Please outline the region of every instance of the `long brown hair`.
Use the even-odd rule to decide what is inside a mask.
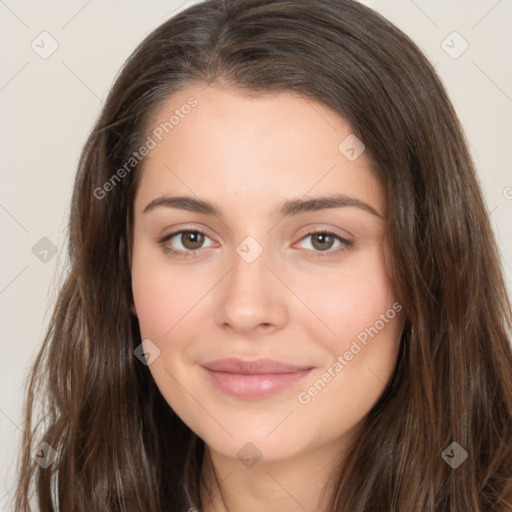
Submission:
[[[15,497],[15,510],[30,512],[29,496],[33,487],[40,512],[128,512],[201,509],[198,483],[204,444],[167,405],[148,371],[133,354],[141,340],[137,318],[129,311],[132,302],[130,265],[133,201],[143,161],[132,167],[102,197],[98,194],[143,143],[156,113],[171,93],[192,84],[222,83],[249,93],[293,91],[329,106],[347,119],[356,135],[363,141],[386,193],[389,252],[386,259],[387,273],[404,312],[405,324],[395,371],[382,396],[366,417],[346,464],[339,468],[328,511],[359,512],[502,512],[512,510],[512,316],[495,239],[465,139],[453,108],[432,66],[409,38],[375,12],[352,0],[207,0],[182,11],[152,32],[136,49],[118,76],[82,153],[74,186],[69,227],[69,270],[62,285],[46,337],[31,371],[25,409],[25,427],[19,462],[19,482]],[[56,460],[44,469],[31,458],[42,441],[56,449]],[[468,456],[457,468],[446,462],[455,450]],[[37,417],[35,407],[39,399],[43,407]]]

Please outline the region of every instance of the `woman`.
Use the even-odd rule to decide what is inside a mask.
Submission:
[[[75,182],[69,232],[70,273],[61,291],[46,339],[33,368],[28,394],[16,510],[29,511],[29,487],[35,483],[38,510],[127,511],[200,510],[204,512],[252,510],[479,512],[512,510],[512,391],[511,312],[495,242],[473,166],[456,115],[431,65],[405,35],[369,8],[347,0],[210,0],[190,7],[160,26],[139,45],[118,77],[84,149]],[[43,432],[32,432],[34,399],[44,394]]]

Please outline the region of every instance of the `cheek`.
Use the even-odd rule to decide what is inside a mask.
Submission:
[[[193,314],[194,305],[198,302],[211,286],[212,277],[205,271],[200,270],[195,272],[192,280],[188,273],[184,273],[176,263],[173,268],[167,261],[164,253],[160,254],[147,251],[134,249],[131,277],[133,296],[142,337],[158,340],[162,340],[171,334],[172,329],[186,316],[189,322],[189,310]]]
[[[315,274],[310,274],[297,280],[296,285],[303,297],[307,297],[307,304],[310,310],[314,312],[319,321],[311,323],[311,317],[304,324],[304,328],[309,329],[314,328],[317,332],[316,338],[325,343],[327,348],[335,351],[344,350],[353,338],[380,319],[393,304],[394,299],[388,284],[382,257],[382,250],[380,245],[376,244],[366,251],[349,256],[339,268],[333,268],[331,273]],[[319,338],[318,333],[323,333]]]
[[[154,350],[157,355],[148,368],[156,384],[168,403],[182,418],[201,417],[200,410],[191,415],[190,410],[194,410],[194,404],[190,402],[188,394],[184,392],[179,382],[187,382],[188,375],[182,372],[189,361],[188,335],[198,323],[194,316],[197,312],[195,306],[210,287],[211,276],[194,274],[194,280],[190,279],[176,264],[173,268],[166,260],[166,256],[142,249],[134,249],[132,268],[132,290],[142,340],[150,339],[153,344],[144,345],[144,350]]]
[[[331,420],[325,420],[326,435],[330,435],[341,425],[348,428],[361,420],[379,398],[394,369],[402,324],[400,313],[401,307],[393,296],[388,284],[380,246],[354,256],[341,271],[337,270],[327,279],[314,279],[314,275],[303,282],[302,294],[308,298],[308,304],[320,321],[311,322],[311,318],[303,320],[301,328],[322,347],[325,355],[322,366],[311,380],[304,385],[299,401],[311,412],[314,408],[318,415],[330,410]]]
[[[177,299],[170,284],[160,278],[154,267],[148,266],[138,266],[135,262],[132,272],[132,287],[134,300],[142,338],[148,338],[153,339],[160,338],[164,332],[172,326],[168,311],[173,311]]]

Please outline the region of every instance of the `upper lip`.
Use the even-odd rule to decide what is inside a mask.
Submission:
[[[219,359],[202,364],[202,366],[213,371],[241,374],[261,374],[294,373],[301,371],[308,370],[312,368],[311,366],[303,366],[288,364],[277,360],[269,359],[244,360],[232,356],[231,358]]]

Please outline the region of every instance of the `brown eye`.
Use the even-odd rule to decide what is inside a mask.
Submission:
[[[205,241],[205,239],[210,239],[207,234],[199,230],[184,229],[179,231],[173,232],[158,239],[158,243],[162,246],[165,252],[174,256],[186,258],[187,257],[193,256],[200,252],[203,248]]]
[[[200,232],[196,231],[182,231],[181,234],[180,241],[185,248],[189,250],[195,250],[200,249],[204,242],[204,234]]]
[[[329,231],[320,231],[314,231],[306,234],[299,242],[303,243],[309,240],[310,247],[306,247],[313,257],[323,257],[336,256],[348,248],[353,247],[353,241],[348,240],[335,233]]]
[[[312,244],[317,250],[324,251],[330,249],[333,247],[335,241],[335,237],[325,233],[315,233],[311,235]]]

